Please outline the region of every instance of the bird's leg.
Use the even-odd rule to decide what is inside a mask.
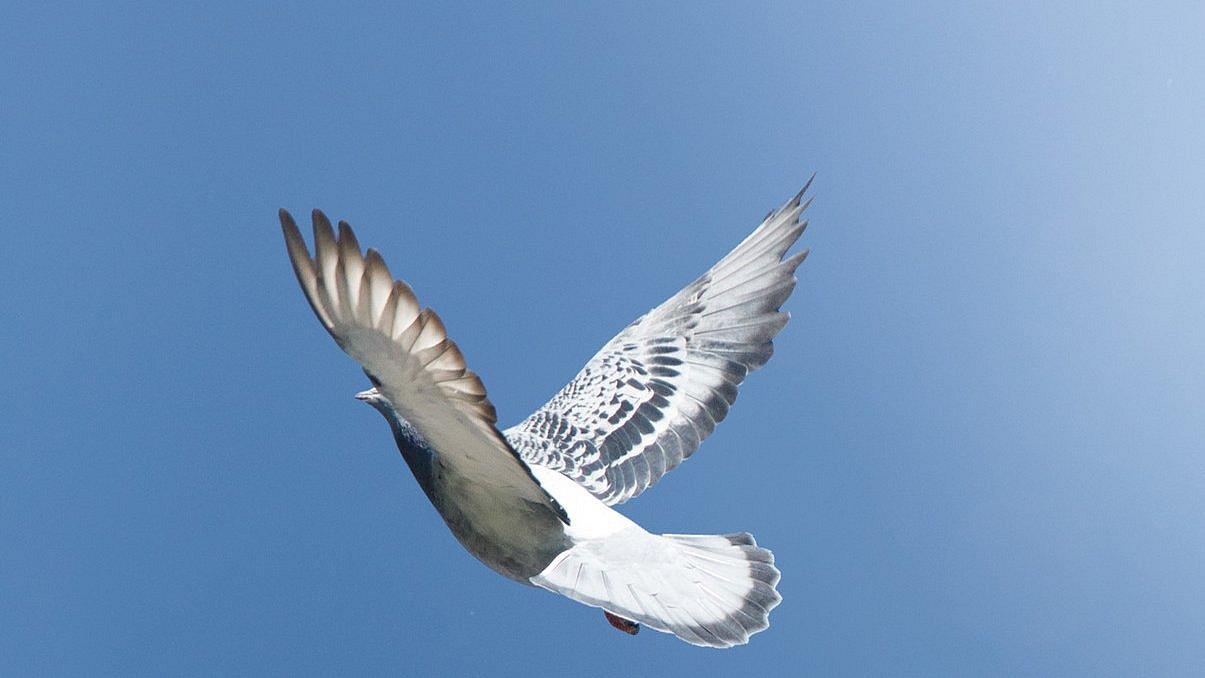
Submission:
[[[604,610],[604,615],[606,619],[614,628],[631,635],[636,635],[640,629],[640,624],[614,614],[608,611]]]

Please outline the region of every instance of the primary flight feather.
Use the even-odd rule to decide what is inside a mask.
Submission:
[[[786,254],[802,233],[805,188],[768,216],[754,232],[698,279],[621,331],[560,392],[524,421],[502,433],[481,379],[471,371],[434,310],[423,309],[408,284],[393,278],[380,255],[372,248],[363,253],[349,225],[340,221],[337,232],[320,210],[313,211],[313,255],[288,211],[279,212],[292,267],[315,314],[340,347],[361,365],[374,387],[357,395],[385,415],[402,455],[419,484],[461,544],[487,566],[515,581],[544,588],[603,610],[612,626],[633,634],[643,624],[696,645],[730,648],[769,626],[769,612],[780,602],[773,556],[746,533],[719,535],[652,535],[610,507],[639,495],[691,454],[725,417],[746,374],[763,366],[773,352],[772,340],[789,318],[780,308],[795,287],[794,271],[808,253]]]

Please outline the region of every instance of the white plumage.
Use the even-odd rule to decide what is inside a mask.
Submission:
[[[747,373],[763,366],[772,352],[772,340],[789,318],[779,308],[796,285],[793,273],[807,253],[785,254],[804,231],[802,195],[806,186],[708,272],[619,333],[547,404],[504,434],[497,429],[495,411],[479,378],[470,370],[435,312],[422,308],[410,287],[393,278],[375,250],[362,254],[349,225],[340,222],[337,237],[325,216],[315,210],[313,258],[291,217],[282,209],[281,220],[294,271],[316,315],[341,348],[361,364],[375,387],[357,396],[375,406],[389,421],[399,448],[419,483],[459,541],[479,560],[506,576],[608,611],[613,625],[634,632],[623,620],[639,622],[697,645],[727,648],[766,628],[770,611],[780,602],[773,556],[747,535],[652,535],[608,506],[634,498],[693,452],[728,412]]]

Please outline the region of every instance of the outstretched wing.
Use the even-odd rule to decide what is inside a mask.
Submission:
[[[796,286],[794,271],[807,255],[807,250],[783,258],[808,225],[799,218],[810,202],[800,203],[809,183],[781,208],[772,211],[755,231],[700,278],[633,323],[603,347],[567,386],[527,419],[504,433],[526,461],[555,469],[573,479],[607,504],[618,504],[635,497],[692,454],[728,412],[746,375],[764,365],[773,352],[772,340],[790,316],[778,310]]]
[[[496,413],[478,376],[468,369],[458,346],[447,336],[443,323],[432,309],[422,309],[411,288],[403,281],[393,279],[379,254],[371,248],[364,255],[348,223],[339,222],[337,239],[328,219],[318,209],[313,212],[315,254],[312,259],[300,232],[289,213],[281,209],[280,218],[292,266],[314,312],[339,346],[355,359],[395,408],[440,455],[441,462],[484,487],[519,497],[554,510],[564,518],[564,511],[541,487],[526,466],[496,428]]]

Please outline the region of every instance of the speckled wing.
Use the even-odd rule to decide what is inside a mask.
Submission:
[[[315,251],[313,258],[289,212],[279,211],[288,251],[295,273],[314,312],[339,346],[358,363],[400,414],[440,453],[441,462],[487,489],[549,507],[565,518],[564,510],[540,486],[529,469],[496,428],[496,413],[478,376],[468,369],[458,346],[448,337],[441,319],[430,309],[422,309],[410,286],[393,278],[379,254],[371,248],[364,255],[348,223],[339,222],[337,238],[327,217],[317,210],[313,212]]]
[[[792,199],[768,215],[759,227],[705,274],[623,330],[600,350],[567,386],[523,422],[505,431],[506,437],[527,462],[547,466],[569,476],[607,504],[619,504],[638,495],[690,455],[727,414],[746,375],[764,365],[773,352],[772,340],[790,317],[779,309],[795,287],[794,271],[808,253],[786,254],[808,225],[799,217],[809,204],[801,201],[807,185]]]

